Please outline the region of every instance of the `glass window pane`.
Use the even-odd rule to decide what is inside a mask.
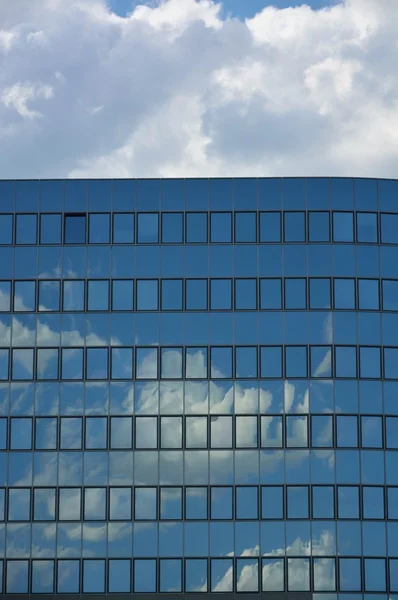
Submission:
[[[137,238],[139,243],[158,243],[159,239],[159,218],[157,213],[138,213],[138,231]]]
[[[232,377],[232,347],[211,347],[211,378],[217,378],[215,379],[224,378],[228,379]]]
[[[40,244],[61,244],[61,229],[62,223],[61,218],[61,214],[42,214],[40,217]]]
[[[36,281],[14,281],[14,312],[28,312],[35,311],[36,303]]]
[[[335,309],[355,309],[355,279],[340,279],[334,278],[334,303]]]
[[[307,377],[307,347],[301,346],[286,346],[285,349],[285,374],[286,378]]]
[[[186,310],[207,310],[207,279],[186,279]]]
[[[381,354],[379,347],[370,348],[372,347],[360,347],[360,378],[376,378],[376,379],[381,377]]]
[[[210,214],[210,225],[211,229],[210,240],[212,242],[232,242],[232,214],[227,212],[223,213],[216,213],[214,212]]]
[[[157,588],[157,563],[156,559],[142,559],[134,561],[134,592],[155,592]]]
[[[387,243],[398,244],[398,215],[394,214],[385,214],[381,213],[381,243]]]
[[[62,363],[61,370],[61,375],[62,379],[83,379],[83,348],[63,348],[61,356]]]
[[[353,242],[354,240],[353,213],[351,212],[333,212],[333,242]]]
[[[207,243],[207,213],[186,213],[186,243]]]
[[[108,567],[108,588],[109,592],[126,593],[131,591],[131,561],[126,559],[120,560],[109,560]]]
[[[303,278],[297,279],[286,278],[285,281],[285,309],[306,309],[306,279]]]
[[[54,311],[60,311],[60,281],[47,281],[39,280],[39,311],[45,312]]]
[[[89,243],[110,243],[110,214],[94,214],[89,214]]]
[[[382,280],[383,294],[383,311],[398,311],[398,281],[388,280]]]
[[[109,310],[109,280],[88,280],[88,294],[87,309],[95,311],[105,311]]]
[[[356,347],[352,347],[348,346],[344,347],[340,346],[335,348],[335,371],[336,377],[351,378],[357,376],[357,368]]]
[[[312,517],[315,519],[334,519],[334,487],[330,486],[312,486]]]
[[[377,213],[366,213],[356,212],[357,222],[357,241],[367,243],[378,243],[377,218]]]
[[[137,280],[137,310],[158,310],[158,280]]]
[[[83,593],[95,593],[93,592],[101,593],[105,591],[105,560],[93,560],[83,560]]]
[[[330,240],[329,212],[309,212],[309,242],[329,242]]]
[[[87,348],[87,354],[86,375],[87,379],[108,379],[108,348]]]
[[[257,307],[257,279],[235,279],[235,310],[255,310]]]
[[[135,235],[134,226],[135,222],[133,213],[113,213],[113,243],[134,243],[135,239]]]
[[[331,308],[331,280],[324,278],[309,278],[309,295],[310,309],[321,309],[323,310]]]
[[[12,244],[13,238],[13,215],[0,215],[0,245]]]
[[[294,519],[309,518],[309,494],[307,486],[287,486],[287,518]]]
[[[394,348],[384,348],[384,377],[387,379],[398,379],[398,349]]]
[[[379,310],[379,280],[367,279],[358,279],[358,299],[359,309],[368,310]]]
[[[183,279],[161,279],[161,310],[182,310],[183,302]]]
[[[134,281],[130,279],[124,280],[112,280],[112,310],[129,311],[134,310]]]
[[[84,310],[84,286],[85,282],[81,281],[65,280],[63,283],[63,311],[80,311]]]
[[[256,242],[256,212],[235,212],[235,242]]]
[[[86,215],[82,214],[66,214],[64,218],[64,243],[69,244],[86,244]]]
[[[16,244],[37,244],[37,215],[33,214],[16,214]]]
[[[14,349],[12,352],[12,380],[33,380],[33,361],[34,353],[33,349]]]
[[[162,213],[162,243],[181,243],[183,240],[183,213]]]
[[[211,310],[230,310],[232,307],[232,279],[210,279],[210,306]]]
[[[282,280],[278,278],[271,279],[260,279],[260,309],[264,310],[271,309],[282,309]]]
[[[260,212],[260,242],[281,242],[281,212]]]
[[[284,242],[304,242],[306,238],[305,229],[305,212],[284,212]]]

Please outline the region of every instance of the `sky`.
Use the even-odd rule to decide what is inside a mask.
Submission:
[[[275,0],[273,7],[265,0],[151,0],[145,5],[128,0],[21,0],[9,2],[0,1],[0,178],[65,177],[285,176],[312,175],[396,177],[398,164],[398,47],[395,39],[398,28],[398,0],[342,0],[326,6],[319,0],[301,4],[299,0]]]

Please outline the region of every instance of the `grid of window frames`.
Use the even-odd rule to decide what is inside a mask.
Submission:
[[[398,181],[363,179],[280,179],[0,181],[0,594],[242,593],[313,592],[330,600],[387,599],[398,592]]]

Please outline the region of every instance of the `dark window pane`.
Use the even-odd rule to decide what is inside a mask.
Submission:
[[[134,306],[134,294],[133,296],[134,288],[134,283],[132,279],[128,280],[112,280],[112,310],[127,311],[133,310]]]
[[[306,299],[306,279],[285,279],[285,309],[305,309],[307,304]]]
[[[310,309],[331,309],[331,279],[310,278],[309,283],[309,293]]]
[[[212,279],[210,282],[210,310],[230,310],[232,307],[232,280],[228,279]]]
[[[167,280],[169,279],[162,279],[161,282],[161,310],[182,310],[183,304],[183,280],[181,279]]]
[[[12,244],[13,238],[13,215],[0,215],[0,244]]]
[[[64,242],[67,244],[86,244],[86,215],[65,215],[64,234]]]

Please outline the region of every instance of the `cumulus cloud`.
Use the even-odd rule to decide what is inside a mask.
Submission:
[[[221,0],[163,0],[151,6],[139,5],[124,19],[111,12],[104,0],[21,0],[0,5],[0,57],[3,67],[0,73],[0,141],[7,150],[0,165],[0,177],[83,177],[277,175],[352,175],[395,176],[398,157],[398,80],[396,76],[398,11],[396,0],[343,0],[319,11],[304,5],[283,10],[270,6],[245,21],[223,16]]]

